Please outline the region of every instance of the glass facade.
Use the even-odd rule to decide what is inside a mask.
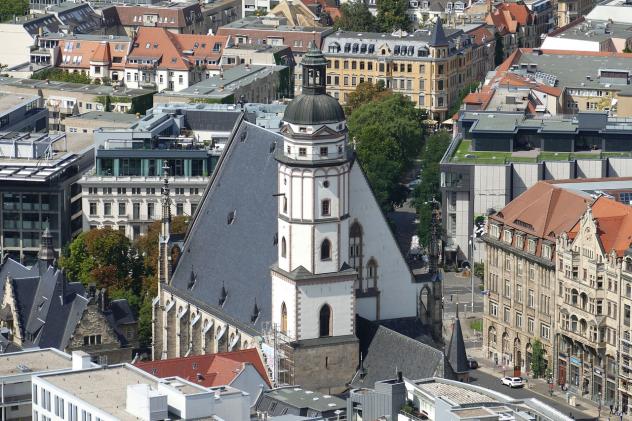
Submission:
[[[60,249],[61,207],[61,193],[57,192],[43,193],[21,193],[1,192],[0,197],[1,205],[2,251],[16,260],[21,261],[25,264],[30,264],[35,261],[39,247],[41,234],[46,227],[50,229],[53,239],[53,245],[56,249]]]
[[[163,160],[150,158],[105,158],[97,156],[97,164],[96,175],[105,176],[161,176],[161,169],[163,165]],[[187,177],[196,176],[208,176],[212,169],[211,156],[198,159],[193,158],[181,159],[167,159],[170,170],[170,175],[175,176],[183,176]],[[205,150],[203,155],[207,155]]]

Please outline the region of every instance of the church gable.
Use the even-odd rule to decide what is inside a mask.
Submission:
[[[361,228],[361,239],[362,267],[357,271],[362,273],[363,289],[370,289],[375,281],[379,292],[379,319],[387,319],[416,316],[416,299],[417,286],[413,282],[413,275],[374,196],[360,165],[356,163],[351,169],[350,182],[350,214],[351,220],[357,222]],[[368,297],[357,299],[357,310],[359,315],[370,320],[374,320],[378,317],[376,303],[377,297],[367,293]],[[351,225],[352,231],[357,226]]]

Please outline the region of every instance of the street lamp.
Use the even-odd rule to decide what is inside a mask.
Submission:
[[[598,392],[598,417],[600,417],[601,413],[602,404],[601,399],[601,392]]]
[[[475,312],[474,311],[474,239],[476,238],[476,234],[472,233],[471,239],[469,240],[470,246],[470,270],[471,292],[471,313]]]

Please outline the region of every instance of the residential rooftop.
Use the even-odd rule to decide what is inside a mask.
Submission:
[[[44,380],[56,387],[82,400],[88,404],[100,409],[121,420],[138,420],[135,416],[125,410],[125,404],[127,397],[127,387],[131,385],[144,384],[157,391],[159,383],[165,383],[176,389],[183,395],[190,395],[208,393],[209,390],[178,378],[171,378],[159,379],[129,364],[123,364],[90,370],[86,370],[42,376]]]
[[[177,96],[188,97],[203,98],[222,99],[233,95],[241,86],[250,84],[273,73],[278,72],[286,68],[286,66],[278,65],[273,66],[253,65],[242,64],[225,70],[222,76],[216,75],[190,86],[183,90],[176,92],[164,92],[156,95],[158,96],[179,97]]]
[[[519,49],[512,58],[502,64],[514,73],[527,75],[533,73],[537,81],[538,75],[552,86],[571,88],[599,88],[623,90],[630,90],[630,69],[632,69],[632,54],[620,53],[573,51],[530,49]],[[612,72],[617,73],[616,77],[612,77]]]
[[[0,86],[0,115],[7,114],[16,110],[19,108],[39,99],[39,96],[31,95],[16,95],[8,93],[2,92]]]
[[[299,387],[294,387],[293,386],[274,389],[264,392],[269,398],[281,401],[287,405],[297,408],[308,408],[320,412],[325,412],[337,409],[345,409],[347,405],[345,401],[337,397],[303,389]]]
[[[580,18],[563,28],[561,28],[553,33],[548,35],[549,37],[578,40],[596,42],[602,42],[609,39],[616,38],[632,38],[632,28],[629,23],[612,22],[607,20],[596,20],[586,21],[585,18]]]
[[[41,39],[62,39],[66,40],[87,41],[109,41],[113,42],[120,41],[129,41],[132,39],[127,36],[111,35],[89,34],[68,34],[61,32],[55,33],[49,33],[41,37]]]
[[[440,397],[447,400],[456,405],[468,405],[493,402],[497,399],[479,392],[462,388],[461,386],[450,383],[447,383],[423,380],[414,382],[418,389],[427,394],[432,398],[436,398]]]
[[[248,16],[247,17],[231,22],[223,26],[225,28],[249,29],[264,30],[268,30],[278,32],[293,32],[324,33],[332,31],[330,27],[302,26],[290,26],[290,25],[274,23],[275,20],[282,23],[283,19],[266,17]]]
[[[86,113],[75,116],[71,116],[64,119],[65,124],[68,125],[76,121],[99,121],[103,123],[103,127],[107,127],[107,124],[115,123],[118,124],[127,124],[131,125],[139,120],[136,115],[132,114],[114,112],[98,111],[91,111]]]
[[[21,375],[27,373],[35,373],[72,368],[72,361],[71,357],[55,349],[48,348],[39,350],[25,351],[3,354],[0,355],[0,378],[15,375]]]
[[[80,93],[85,93],[95,95],[108,95],[134,97],[148,95],[155,91],[143,89],[132,89],[124,87],[117,87],[106,85],[101,85],[85,84],[65,82],[51,81],[32,79],[25,79],[5,77],[0,77],[0,91],[4,85],[17,87],[28,88],[36,90],[41,89],[52,89],[69,92]]]

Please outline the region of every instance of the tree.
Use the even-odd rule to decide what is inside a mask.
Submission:
[[[132,289],[136,292],[140,292],[140,282],[142,271],[142,263],[127,237],[119,231],[108,228],[93,230],[82,233],[72,241],[65,255],[60,257],[60,266],[64,268],[70,281],[81,282],[86,286],[93,283],[99,288],[105,288],[109,291],[116,289]]]
[[[358,32],[368,32],[377,30],[375,17],[371,13],[367,5],[361,0],[353,0],[350,2],[343,3],[340,7],[340,16],[334,21],[334,30],[338,30]]]
[[[469,84],[463,88],[459,91],[458,99],[448,111],[448,116],[452,116],[458,112],[460,108],[463,101],[468,94],[476,91],[478,87],[478,83],[473,82]]]
[[[532,344],[532,351],[531,368],[533,376],[536,378],[543,376],[545,372],[547,364],[544,354],[544,349],[541,342],[536,339]]]
[[[422,181],[417,187],[414,193],[415,199],[415,204],[419,214],[419,218],[418,233],[421,245],[428,247],[430,239],[432,216],[432,207],[430,201],[434,199],[441,202],[440,181],[440,174],[439,163],[451,141],[450,133],[445,131],[441,131],[431,135],[427,140],[421,155],[421,173],[420,177]]]
[[[49,68],[37,72],[32,74],[31,79],[44,80],[48,80],[66,82],[88,84],[92,83],[88,75],[82,73],[76,72],[71,73],[58,68]]]
[[[499,66],[504,60],[504,50],[503,39],[499,32],[495,32],[495,66]]]
[[[355,110],[348,120],[349,131],[355,145],[358,157],[376,197],[382,208],[386,212],[392,210],[394,204],[402,201],[402,188],[399,183],[401,178],[421,149],[423,142],[422,122],[425,114],[420,110],[415,108],[414,104],[409,98],[402,95],[389,93],[375,100],[365,103]]]
[[[632,49],[629,48],[631,47],[626,46],[623,51],[623,53],[632,53]]]
[[[0,3],[0,21],[4,21],[9,19],[15,16],[22,16],[28,13],[29,9],[29,0],[2,0]]]
[[[411,31],[411,22],[409,17],[406,13],[408,9],[408,0],[380,0],[377,4],[377,17],[376,21],[378,28],[381,32],[391,32],[398,29],[407,31]]]
[[[384,87],[384,82],[380,80],[377,84],[367,82],[363,82],[357,85],[356,89],[350,94],[345,107],[345,112],[347,116],[350,116],[354,110],[367,103],[372,101],[379,100],[389,95],[392,95],[392,91]]]

